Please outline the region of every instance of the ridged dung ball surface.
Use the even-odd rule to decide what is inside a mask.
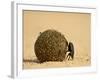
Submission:
[[[34,46],[35,50],[34,48],[35,52],[35,53],[37,57],[37,58],[40,62],[51,61],[63,61],[65,58],[66,51],[67,49],[68,43],[65,37],[63,36],[65,35],[63,35],[59,32],[55,30],[47,30],[43,32],[42,32],[37,39]]]

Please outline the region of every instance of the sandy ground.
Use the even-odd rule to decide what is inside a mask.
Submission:
[[[36,68],[34,69],[43,68],[53,68],[57,67],[55,68],[66,67],[77,67],[86,66],[90,66],[90,57],[88,56],[75,56],[74,60],[68,60],[66,59],[62,62],[55,62],[51,61],[42,63],[39,63],[35,56],[34,57],[33,61],[32,59],[26,59],[23,64],[24,67],[22,68],[27,69],[31,69]]]

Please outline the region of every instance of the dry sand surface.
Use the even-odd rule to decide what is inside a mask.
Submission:
[[[90,33],[91,19],[90,14],[82,13],[70,13],[54,12],[50,12],[34,11],[23,11],[24,26],[23,35],[24,33],[23,41],[24,39],[23,48],[23,55],[25,56],[22,58],[26,60],[23,63],[23,69],[41,68],[45,68],[58,67],[73,67],[86,66],[90,66],[91,64],[91,50],[90,45],[91,41],[90,39],[91,37]],[[36,40],[39,35],[39,33],[44,31],[48,29],[54,29],[60,32],[64,35],[67,40],[73,42],[75,49],[75,56],[73,61],[64,60],[63,62],[47,62],[40,64],[36,59],[35,53],[34,50],[34,44]]]
[[[76,56],[74,60],[71,60],[67,61],[69,60],[65,60],[62,62],[55,62],[51,61],[42,63],[38,63],[38,62],[35,56],[33,61],[31,58],[30,61],[26,61],[23,63],[24,69],[31,69],[35,68],[33,69],[46,68],[53,68],[57,67],[55,68],[66,67],[78,67],[82,66],[80,67],[84,66],[82,67],[86,66],[90,66],[90,58],[87,56],[78,56],[80,57]]]

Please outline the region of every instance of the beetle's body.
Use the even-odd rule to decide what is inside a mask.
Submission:
[[[67,53],[68,51],[67,59],[68,57],[68,60],[72,59],[73,61],[74,57],[74,46],[72,42],[69,42],[68,49]]]

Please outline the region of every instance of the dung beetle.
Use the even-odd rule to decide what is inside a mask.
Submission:
[[[74,58],[74,46],[72,42],[69,42],[68,46],[67,55],[66,59],[71,60],[75,59]]]

